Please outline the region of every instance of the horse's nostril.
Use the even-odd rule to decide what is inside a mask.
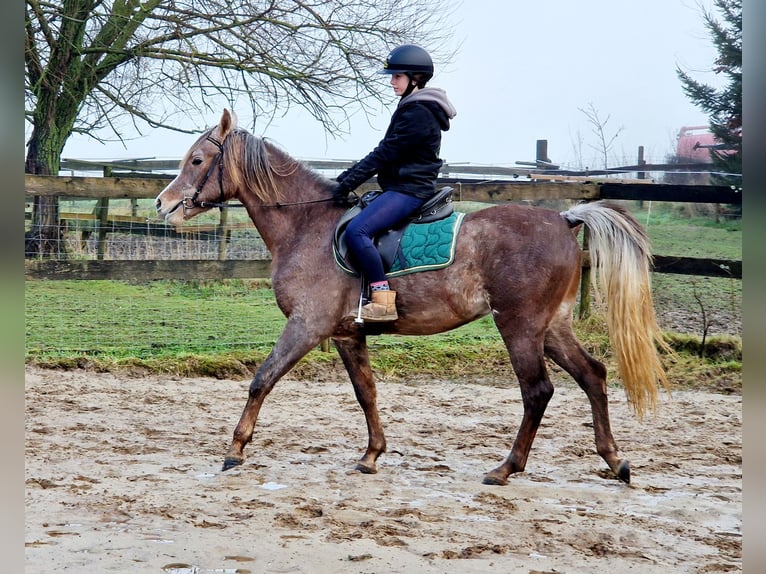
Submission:
[[[160,199],[158,197],[155,202],[155,207],[156,211],[159,211],[161,209],[161,205],[162,203]]]

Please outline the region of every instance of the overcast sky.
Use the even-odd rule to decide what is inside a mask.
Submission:
[[[456,13],[457,36],[463,44],[455,62],[439,67],[430,85],[444,88],[459,112],[443,139],[442,156],[447,162],[513,166],[518,161],[534,161],[536,139],[547,139],[549,159],[565,168],[603,167],[592,125],[581,109],[596,109],[609,137],[620,130],[609,157],[609,167],[635,163],[639,144],[645,147],[645,160],[661,163],[674,149],[676,135],[682,126],[706,125],[709,119],[685,97],[675,71],[677,65],[702,82],[717,86],[721,80],[710,71],[717,54],[703,22],[702,7],[713,10],[712,0],[644,0],[638,3],[601,0],[538,3],[506,0],[466,0]],[[294,112],[265,126],[250,127],[252,132],[272,138],[294,157],[305,159],[360,159],[376,145],[388,124],[394,103],[369,121],[361,116],[352,123],[350,134],[334,139],[306,113]],[[105,145],[74,135],[65,148],[63,157],[82,159],[158,158],[181,157],[196,138],[162,130],[127,142],[127,150],[119,143]],[[219,117],[210,117],[205,123],[215,125]]]

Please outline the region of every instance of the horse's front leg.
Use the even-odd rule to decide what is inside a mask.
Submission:
[[[363,335],[358,338],[338,340],[333,340],[352,382],[356,397],[364,413],[368,431],[368,444],[366,452],[357,464],[356,469],[362,472],[370,474],[377,473],[376,461],[386,448],[386,442],[377,406],[377,394],[369,359],[366,339]]]
[[[321,337],[307,331],[304,320],[290,317],[276,344],[252,380],[247,401],[240,419],[235,429],[232,442],[224,461],[222,470],[226,471],[243,463],[245,458],[243,451],[245,446],[251,441],[259,412],[264,400],[279,379],[285,374],[304,356],[321,341]]]

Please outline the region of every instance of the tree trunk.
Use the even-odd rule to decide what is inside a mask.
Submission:
[[[25,234],[25,258],[38,258],[49,257],[58,259],[66,257],[66,249],[64,243],[64,235],[61,227],[59,213],[59,196],[35,196],[33,204],[32,222],[29,230]],[[40,175],[58,175],[61,151],[63,147],[63,142],[59,143],[56,136],[35,127],[28,143],[27,155],[25,163],[25,173]]]

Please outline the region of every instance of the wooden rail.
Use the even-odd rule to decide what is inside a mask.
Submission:
[[[486,180],[482,181],[459,179],[446,177],[438,179],[438,185],[450,185],[455,187],[455,200],[461,200],[496,203],[509,201],[562,199],[583,200],[608,199],[731,204],[742,205],[742,189],[728,186],[712,185],[699,186],[652,183],[627,183],[595,177],[591,179],[581,178],[577,181],[551,181],[547,179],[526,181],[508,180]],[[28,196],[55,196],[86,199],[140,199],[155,198],[173,177],[169,176],[148,178],[48,176],[25,175],[25,191]],[[360,191],[376,187],[372,182],[361,186]]]

